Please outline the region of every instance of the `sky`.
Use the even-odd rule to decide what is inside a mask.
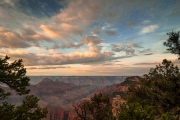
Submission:
[[[157,64],[161,64],[163,59],[171,60],[176,65],[180,65],[180,63],[177,59],[177,55],[172,54],[168,52],[163,44],[168,38],[167,33],[173,31],[175,32],[180,31],[180,0],[0,0],[0,57],[3,58],[6,54],[11,58],[10,62],[20,59],[23,59],[23,63],[27,71],[27,75],[32,76],[119,76],[142,75],[147,74],[150,68],[155,68]]]

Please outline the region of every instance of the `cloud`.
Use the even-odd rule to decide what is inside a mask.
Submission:
[[[138,43],[133,43],[125,44],[119,43],[117,44],[111,44],[112,50],[112,51],[117,52],[124,52],[127,54],[125,55],[130,55],[134,54],[136,50],[134,49],[141,48],[143,47]]]
[[[92,34],[95,35],[100,35],[101,33],[101,28],[98,26],[94,26],[93,31],[92,29]]]
[[[30,0],[32,1],[26,0],[18,0],[18,3],[16,5],[18,8],[18,10],[30,16],[32,16],[40,18],[50,17],[58,13],[59,13],[60,8],[66,4],[62,4],[68,1],[64,0],[66,1],[60,1],[60,2],[57,0]]]
[[[180,11],[179,8],[180,2],[178,1],[176,1],[176,3],[172,10],[171,9],[171,14],[170,12],[169,16],[174,17],[179,16],[180,15]]]
[[[101,65],[109,66],[113,66],[115,64],[111,63],[104,63]]]
[[[57,15],[53,18],[56,20],[60,23],[74,24],[81,23],[84,25],[88,25],[92,22],[103,16],[102,15],[107,11],[105,10],[109,10],[109,7],[115,2],[113,1],[108,1],[100,0],[96,1],[88,0],[85,1],[81,0],[75,2],[74,0],[70,0],[66,8],[62,9],[61,8],[60,14]],[[82,7],[79,7],[80,6]]]
[[[40,42],[49,42],[54,43],[51,39],[34,31],[33,29],[28,28],[24,28],[22,29],[23,33],[19,34],[21,33],[14,32],[6,28],[0,27],[0,47],[3,48],[1,47],[8,48],[25,48],[33,46],[39,46],[40,44]]]
[[[37,51],[34,53],[27,52],[23,50],[13,51],[14,50],[8,51],[1,51],[0,56],[4,56],[7,55],[11,57],[11,61],[13,61],[19,59],[23,59],[23,61],[24,65],[29,66],[49,65],[58,65],[77,64],[84,64],[101,63],[108,62],[120,59],[129,58],[135,56],[135,55],[116,56],[114,56],[114,53],[109,51],[101,51],[101,46],[91,46],[90,45],[89,50],[83,52],[75,51],[77,52],[67,53],[61,53],[53,49],[51,49],[44,51]]]
[[[153,66],[154,68],[156,64],[157,65],[161,64],[161,62],[152,62],[154,63],[150,62],[149,63],[147,62],[144,62],[140,63],[136,63],[132,65],[145,65],[143,66],[150,65],[155,65]],[[171,60],[171,61],[174,65],[178,65],[179,67],[180,63],[180,60],[176,59],[177,60]]]
[[[81,27],[73,25],[67,24],[63,24],[65,23],[54,26],[42,25],[40,27],[44,32],[45,34],[52,38],[68,39],[69,38],[73,36],[73,35],[77,35],[81,36],[83,31],[83,29]]]
[[[88,49],[92,52],[99,53],[101,52],[101,48],[103,47],[99,46],[92,46]]]
[[[170,51],[166,50],[161,53],[163,54],[167,54],[172,53]]]
[[[80,48],[81,46],[85,46],[85,45],[89,47],[91,47],[99,45],[99,44],[104,42],[105,41],[101,39],[96,36],[88,36],[84,37],[78,42],[66,41],[68,42],[61,41],[61,45],[58,45],[56,44],[51,48],[55,49],[60,48],[64,49],[69,48]]]
[[[152,55],[153,53],[154,52],[150,49],[145,49],[143,50],[138,52],[139,55]]]
[[[87,63],[83,63],[83,65],[89,65],[93,66],[102,65],[105,63],[105,64],[109,62],[110,63],[111,62],[113,66],[113,64],[114,60],[125,59],[126,58],[130,58],[135,56],[137,55],[122,55],[124,56],[120,56],[114,57],[116,56],[111,56],[110,58],[99,61],[96,61]]]
[[[115,65],[126,66],[123,64],[117,64]]]
[[[14,60],[18,58],[19,60],[19,58],[23,59],[25,65],[57,65],[74,64],[78,64],[87,63],[96,62],[107,61],[116,58],[113,58],[113,53],[111,52],[102,52],[98,51],[101,49],[97,49],[99,47],[93,47],[89,49],[92,49],[88,52],[75,52],[67,54],[60,53],[53,50],[43,54],[42,52],[41,54],[35,53],[31,53],[19,51],[17,52],[10,52],[6,53],[1,52],[0,56],[5,56],[7,54]]]
[[[56,46],[56,45],[53,47],[54,49],[59,48],[65,49],[66,48],[78,48],[84,45],[83,43],[71,42],[71,41],[67,43],[63,43],[59,46],[60,45]]]
[[[176,31],[180,31],[180,27],[175,30]]]
[[[127,44],[119,43],[117,44],[111,44],[112,47],[124,47],[122,46],[127,47],[131,47],[138,48],[142,48],[142,46],[138,43],[129,43]]]
[[[153,53],[145,53],[147,54],[143,54],[146,55],[153,55]]]
[[[33,14],[26,14],[24,11],[24,9],[21,10],[19,4],[22,0],[0,0],[0,26],[17,32],[18,31],[22,28],[25,27],[31,27],[36,29],[34,30],[37,30],[40,24],[45,23],[45,21],[49,18],[45,18],[45,17],[42,19],[38,18],[34,16],[31,15]],[[29,7],[26,8],[29,9],[30,5]],[[27,0],[23,0],[25,1]]]
[[[24,39],[20,34],[13,32],[11,30],[1,27],[0,28],[0,44],[1,48],[23,48],[30,47],[31,45],[26,41]]]
[[[138,66],[134,67],[118,66],[97,66],[99,67],[95,66],[92,66],[90,69],[82,71],[88,73],[91,75],[98,76],[104,75],[103,76],[128,76],[136,75],[141,76],[144,74],[148,73],[149,69],[149,67],[136,67]],[[96,70],[96,72],[93,71]]]
[[[16,0],[1,0],[0,3],[0,5],[7,4],[13,6],[14,6],[14,3],[18,1]]]
[[[112,62],[122,62],[117,60],[115,61]]]
[[[158,25],[152,25],[142,28],[141,32],[139,33],[143,34],[150,33],[154,31],[158,28]]]
[[[173,11],[169,16],[173,17],[178,16],[180,15],[180,11]]]
[[[158,65],[160,63],[156,62],[152,63],[148,63],[142,62],[144,63],[136,63],[132,65]]]
[[[151,23],[151,21],[149,20],[144,20],[143,23],[146,24]]]
[[[130,26],[137,26],[139,24],[136,22],[127,22],[127,25]]]
[[[126,45],[129,47],[139,48],[143,48],[142,47],[139,43],[130,43]]]
[[[173,64],[178,65],[180,65],[180,60],[178,59],[174,60],[172,60]]]
[[[94,46],[99,44],[105,41],[95,36],[87,36],[83,38],[82,41],[82,42],[88,46]]]
[[[165,43],[163,42],[166,42],[166,40],[162,39],[161,40],[156,42],[155,44],[154,42],[154,45],[161,46]]]
[[[115,64],[113,62],[109,61],[105,61],[100,63],[99,62],[91,63],[87,63],[88,65],[95,66],[113,66]]]
[[[52,66],[43,66],[41,67],[27,67],[27,69],[52,69],[65,68],[70,68],[72,67],[66,66],[54,66],[56,67]]]
[[[108,36],[113,36],[117,34],[117,31],[115,30],[106,30],[106,32],[105,30],[106,34],[110,35]]]
[[[47,24],[41,24],[40,28],[44,31],[44,33],[53,38],[66,39],[73,38],[78,36],[79,37],[88,32],[87,26],[88,28],[92,23],[102,19],[106,24],[108,20],[106,19],[110,19],[108,15],[109,15],[111,11],[112,18],[111,16],[111,22],[113,18],[118,16],[120,14],[114,15],[115,9],[114,12],[111,8],[116,2],[116,0],[111,1],[97,0],[99,1],[85,0],[87,1],[82,0],[78,0],[74,1],[75,0],[69,0],[67,3],[66,7],[60,10],[60,13],[50,18]],[[93,34],[100,34],[100,29],[97,27],[93,27],[95,28],[91,28],[90,31],[92,30],[93,32]],[[116,34],[115,33],[115,31],[107,31],[107,34],[112,35]]]

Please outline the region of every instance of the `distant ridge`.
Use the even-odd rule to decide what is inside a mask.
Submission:
[[[52,79],[48,78],[44,78],[41,82],[54,82]]]
[[[48,80],[50,79],[54,81],[56,80],[61,81],[67,83],[72,83],[78,85],[95,85],[102,86],[115,84],[123,82],[127,77],[130,77],[128,76],[29,76],[31,80],[30,83],[32,84],[36,84],[38,83],[42,80]]]
[[[131,77],[127,77],[122,83],[116,84],[111,85],[103,87],[103,88],[97,90],[96,92],[98,93],[100,92],[109,94],[113,97],[117,96],[115,95],[119,95],[123,98],[127,93],[126,92],[128,91],[128,87],[131,85],[137,85],[142,77],[138,76],[129,76]]]

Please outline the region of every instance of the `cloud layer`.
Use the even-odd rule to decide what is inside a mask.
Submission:
[[[87,75],[91,74],[96,70],[96,66],[100,67],[97,72],[98,74],[119,75],[116,71],[119,70],[123,73],[128,72],[133,72],[138,74],[147,69],[141,65],[150,67],[152,64],[160,62],[164,57],[173,60],[177,57],[169,53],[163,54],[166,48],[160,42],[167,40],[166,33],[175,30],[179,30],[180,25],[179,20],[180,16],[178,7],[180,3],[179,1],[157,0],[146,1],[142,0],[63,0],[59,1],[55,0],[40,0],[36,1],[24,0],[0,0],[0,56],[2,57],[6,55],[10,56],[14,60],[21,58],[24,60],[24,64],[28,67],[31,72],[40,70],[45,71],[45,70],[62,69],[67,70],[66,66],[70,67],[71,72],[78,71],[82,67]],[[66,74],[71,74],[66,70]],[[122,69],[117,68],[122,66]],[[76,69],[72,67],[74,65]],[[136,71],[137,68],[139,72]]]
[[[142,48],[142,46],[138,43],[133,43],[125,44],[120,43],[116,44],[111,44],[112,48],[112,51],[117,52],[124,52],[127,54],[125,55],[130,55],[134,54],[137,48]]]
[[[14,32],[6,28],[0,27],[0,47],[3,48],[26,48],[32,46],[40,46],[40,42],[48,42],[53,43],[53,41],[49,38],[46,36],[40,34],[36,32],[32,29],[28,28],[23,28],[22,30],[23,32],[21,34],[16,32]]]
[[[158,25],[152,25],[142,28],[141,33],[142,34],[150,33],[154,31],[158,28]]]

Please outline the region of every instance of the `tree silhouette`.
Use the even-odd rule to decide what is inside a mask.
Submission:
[[[180,39],[179,41],[180,33],[179,35],[180,32],[170,32],[166,34],[170,36],[169,37],[167,41],[168,42],[164,42],[164,45],[170,48],[166,49],[171,52],[173,54],[177,54],[178,55],[178,59],[180,59]]]
[[[151,68],[149,73],[144,75],[144,78],[143,78],[138,86],[136,85],[130,87],[128,92],[129,96],[128,101],[134,103],[132,102],[137,102],[141,104],[143,108],[145,105],[152,106],[155,111],[155,116],[159,117],[166,113],[171,116],[177,119],[177,120],[180,119],[180,74],[179,70],[177,66],[174,66],[172,62],[165,59],[164,61],[163,59],[162,65],[160,64],[155,67],[157,68],[152,69]]]
[[[77,117],[74,119],[80,120],[78,119],[83,120],[111,120],[113,119],[112,114],[112,108],[110,100],[109,95],[100,93],[98,94],[94,94],[89,101],[82,102],[81,104],[74,106],[75,110],[77,114]]]
[[[47,109],[45,108],[40,108],[38,105],[38,103],[39,99],[33,95],[27,95],[23,101],[23,102],[21,105],[17,106],[8,103],[7,100],[7,98],[12,94],[9,92],[4,92],[6,91],[2,88],[0,88],[0,102],[3,104],[0,104],[0,120],[39,120],[42,118],[46,117],[47,111]],[[16,91],[17,95],[24,95],[28,94],[30,90],[26,87],[30,85],[29,83],[30,79],[26,76],[26,70],[23,65],[22,62],[23,62],[22,59],[14,61],[11,64],[7,61],[11,58],[7,56],[6,55],[4,59],[1,59],[0,57],[0,82],[1,84],[5,84],[7,86],[12,90]]]

